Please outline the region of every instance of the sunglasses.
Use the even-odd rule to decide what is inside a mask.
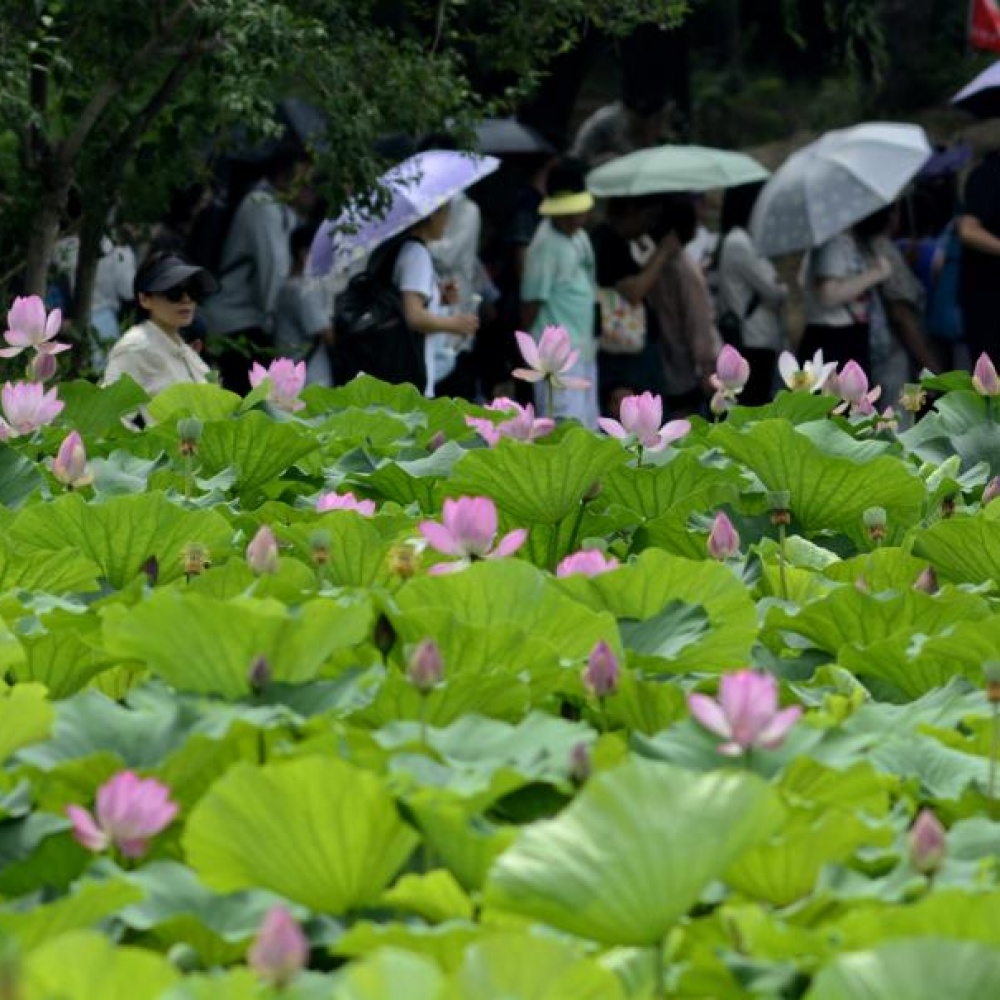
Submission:
[[[173,303],[180,303],[185,296],[197,303],[201,301],[203,297],[203,292],[200,284],[193,282],[186,282],[166,290],[161,293],[164,298]]]

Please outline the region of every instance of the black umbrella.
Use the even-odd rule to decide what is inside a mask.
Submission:
[[[555,153],[553,145],[538,131],[513,119],[492,118],[484,120],[476,130],[479,151],[486,154],[503,155],[541,153]]]
[[[1000,117],[1000,60],[982,72],[952,98],[951,103],[966,110],[980,118]]]

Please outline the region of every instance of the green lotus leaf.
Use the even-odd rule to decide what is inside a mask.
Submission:
[[[954,941],[939,937],[924,937],[892,942],[872,950],[846,954],[837,958],[819,973],[806,996],[806,1000],[942,1000],[981,1000],[994,994],[1000,981],[1000,950],[970,941]]]
[[[772,788],[751,774],[716,772],[700,776],[666,765],[636,759],[591,778],[580,795],[555,819],[532,824],[495,863],[485,894],[491,908],[532,918],[568,932],[609,944],[650,945],[662,942],[667,932],[695,903],[710,881],[719,878],[748,849],[764,841],[780,824],[783,811]]]
[[[233,532],[227,521],[215,511],[189,511],[169,502],[161,493],[154,492],[141,495],[116,498],[101,504],[87,504],[79,494],[67,494],[50,503],[27,508],[19,513],[10,530],[10,536],[24,553],[45,553],[72,548],[96,564],[112,587],[121,588],[138,576],[147,561],[155,555],[159,564],[159,581],[164,584],[183,576],[182,552],[192,542],[203,544],[212,555],[228,552]]]
[[[804,423],[797,426],[796,431],[809,439],[826,455],[846,458],[859,464],[871,461],[879,457],[893,452],[893,445],[886,441],[877,439],[858,439],[848,432],[835,420],[822,419],[816,421]]]
[[[254,972],[246,968],[236,968],[223,974],[189,975],[163,995],[159,1000],[260,1000],[260,981]]]
[[[7,899],[35,893],[43,885],[56,891],[66,890],[80,875],[89,860],[89,855],[69,835],[70,822],[65,818],[46,812],[37,811],[20,819],[12,820],[0,824],[0,891]]]
[[[392,543],[385,539],[371,520],[349,510],[328,511],[308,523],[276,528],[276,534],[282,542],[291,542],[295,553],[307,563],[311,558],[310,538],[316,530],[326,530],[330,536],[330,559],[323,572],[324,580],[333,585],[365,587],[388,582],[390,575],[387,557]]]
[[[100,621],[95,614],[73,614],[58,609],[44,616],[44,629],[21,637],[21,642],[24,652],[24,662],[13,668],[11,672],[18,680],[44,684],[52,698],[60,699],[68,697],[84,687],[95,676],[112,665],[114,661],[102,650],[100,643]]]
[[[472,945],[454,979],[457,988],[456,1000],[504,1000],[514,996],[520,1000],[560,1000],[571,997],[575,1000],[624,1000],[624,993],[615,975],[565,942],[526,933],[508,933],[495,935]]]
[[[886,509],[891,527],[911,525],[919,518],[926,491],[922,480],[896,459],[884,456],[860,464],[850,459],[825,454],[808,438],[784,421],[766,420],[739,431],[726,425],[715,426],[708,439],[756,474],[768,491],[788,491],[794,526],[807,532],[834,529],[859,536],[862,529],[862,514],[868,507],[878,506]]]
[[[726,417],[726,423],[738,428],[754,422],[771,419],[782,418],[795,425],[818,421],[829,415],[837,404],[835,397],[818,394],[780,390],[771,402],[766,405],[757,407],[735,406]]]
[[[996,579],[998,560],[1000,556],[1000,522],[980,514],[974,517],[958,518],[939,521],[916,536],[914,550],[916,554],[930,561],[941,578],[956,582],[986,583]]]
[[[354,964],[337,976],[330,996],[332,1000],[396,1000],[405,996],[409,1000],[446,1000],[444,975],[434,963],[418,955],[393,948],[385,948]]]
[[[448,972],[458,968],[470,944],[482,936],[483,930],[480,925],[465,921],[454,920],[432,926],[416,923],[357,921],[330,947],[334,955],[345,957],[375,956],[384,949],[398,949],[433,960],[437,966]]]
[[[236,412],[241,402],[239,395],[214,384],[196,384],[180,383],[168,387],[156,395],[147,408],[156,423],[163,423],[174,417],[194,417],[204,422],[223,420]]]
[[[83,436],[103,436],[121,425],[122,418],[132,413],[149,400],[147,393],[128,375],[124,375],[111,385],[99,387],[85,380],[59,383],[59,396],[65,405],[59,421],[76,430]]]
[[[815,567],[822,570],[823,576],[831,580],[852,585],[861,577],[872,594],[888,590],[905,591],[910,589],[928,565],[927,561],[919,559],[903,549],[887,546],[866,554],[832,562],[823,567]]]
[[[49,552],[25,551],[11,544],[8,539],[0,538],[0,593],[17,588],[27,590],[43,590],[50,594],[62,594],[92,592],[99,589],[97,578],[100,569],[94,562],[83,557],[73,548]]]
[[[997,433],[996,418],[990,408],[993,404],[973,391],[951,391],[934,403],[934,412],[926,415],[899,438],[904,447],[922,460],[940,463],[955,454],[961,458],[963,468],[970,468],[980,462],[987,462],[994,474],[1000,471],[1000,437]]]
[[[581,500],[610,470],[625,463],[627,456],[618,442],[597,438],[581,428],[573,428],[555,445],[538,443],[530,445],[505,439],[495,448],[469,451],[456,466],[446,486],[451,496],[490,496],[517,526],[527,527],[537,523],[554,524],[580,509]]]
[[[177,972],[164,956],[136,948],[116,946],[101,935],[91,931],[75,931],[51,940],[31,952],[24,961],[22,995],[24,1000],[96,1000],[160,1000],[161,994],[180,978]]]
[[[362,476],[348,475],[344,485],[363,484],[364,490],[404,506],[414,504],[426,514],[433,514],[440,502],[441,481],[451,476],[454,465],[467,452],[454,441],[449,441],[431,454],[408,459],[400,458],[386,461],[369,474]]]
[[[91,461],[90,467],[94,477],[94,492],[101,500],[109,497],[141,493],[147,491],[149,478],[160,463],[163,454],[156,454],[151,458],[144,458],[120,449],[113,452],[106,458],[96,458]]]
[[[253,888],[265,888],[318,911],[338,914],[375,902],[417,844],[416,834],[403,823],[382,779],[336,759],[305,757],[265,766],[237,765],[214,784],[191,813],[183,838],[185,855],[204,883],[217,891],[236,891]]]
[[[51,733],[55,714],[44,687],[38,684],[24,683],[11,686],[0,692],[0,763],[4,762],[14,752],[47,739]]]
[[[472,902],[450,872],[441,868],[422,874],[403,875],[382,897],[382,903],[395,909],[416,914],[432,922],[439,922],[451,919],[473,920],[473,907]]]
[[[329,436],[338,454],[352,447],[364,445],[380,454],[410,435],[410,428],[405,421],[385,413],[362,409],[357,407],[349,407],[328,416],[318,429],[322,434]]]
[[[277,423],[262,412],[254,410],[238,418],[206,423],[199,446],[198,455],[203,473],[216,474],[228,468],[236,469],[236,486],[241,493],[250,493],[263,487],[290,467],[301,458],[320,447],[318,440],[291,423]]]
[[[666,729],[688,715],[687,703],[682,690],[672,683],[641,679],[633,670],[624,670],[621,674],[617,691],[604,702],[603,709],[608,719],[631,732],[653,735]]]
[[[11,508],[20,507],[42,484],[43,480],[32,462],[7,445],[0,444],[0,506]]]

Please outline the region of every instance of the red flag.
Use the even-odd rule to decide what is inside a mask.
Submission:
[[[972,0],[969,19],[969,44],[975,48],[1000,52],[1000,3],[996,0]]]

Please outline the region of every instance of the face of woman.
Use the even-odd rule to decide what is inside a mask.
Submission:
[[[153,322],[162,329],[175,333],[193,322],[197,308],[196,299],[192,297],[192,290],[185,285],[159,293],[140,293],[139,300],[142,307],[148,311]]]

